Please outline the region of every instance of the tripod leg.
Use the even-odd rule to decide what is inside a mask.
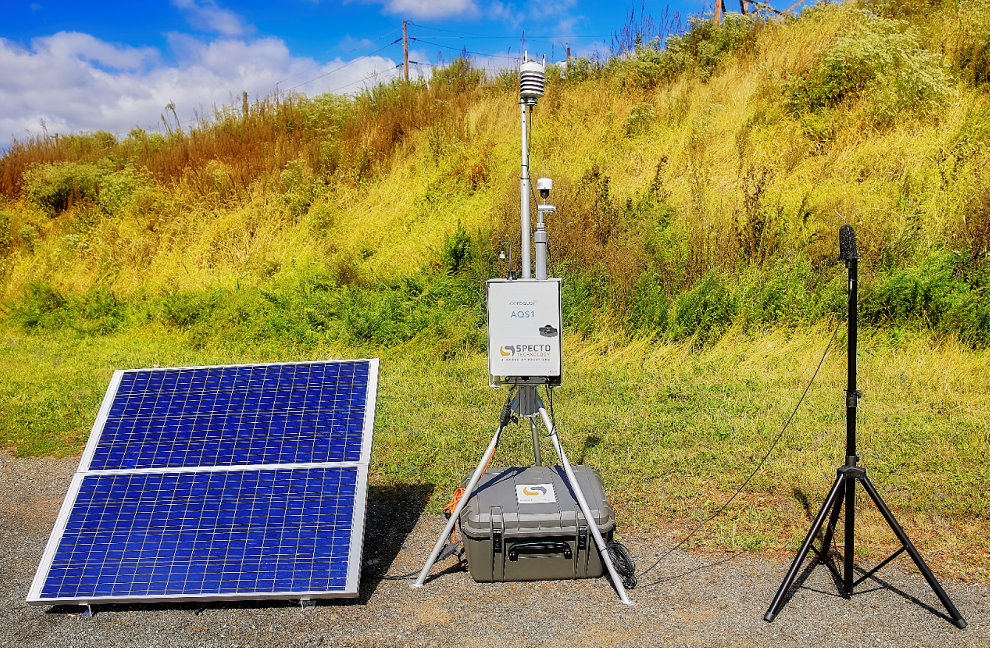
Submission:
[[[601,558],[607,569],[622,603],[629,605],[635,605],[628,597],[621,579],[611,559],[605,542],[573,471],[557,435],[556,430],[541,401],[539,404],[539,411],[552,443],[561,461],[569,483],[575,495],[578,504],[599,550]]]
[[[832,488],[813,524],[803,544],[789,570],[774,599],[764,617],[765,621],[772,623],[783,604],[783,599],[793,583],[803,562],[822,526],[829,512],[844,489],[844,479],[842,475],[838,475]]]
[[[439,537],[433,550],[415,582],[409,587],[414,588],[421,588],[431,568],[439,555],[446,540],[450,535],[459,517],[461,511],[466,504],[479,480],[495,451],[501,434],[504,429],[505,425],[501,423],[476,469],[468,483],[462,496],[452,513],[442,533]]]
[[[824,537],[820,556],[823,563],[827,556],[834,536],[834,532],[844,499],[844,490],[839,492],[835,502],[829,520]],[[844,488],[844,480],[843,481],[843,490]]]
[[[958,611],[911,541],[901,527],[867,476],[862,477],[864,487],[894,533],[905,548],[918,568],[951,617],[955,625],[961,629],[966,627],[967,623]]]
[[[853,592],[855,531],[855,479],[849,479],[846,486],[845,497],[844,553],[843,582],[843,590],[847,595]]]

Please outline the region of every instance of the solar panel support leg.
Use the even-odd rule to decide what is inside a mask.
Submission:
[[[316,605],[316,600],[311,598],[305,597],[300,598],[300,605],[302,610],[315,609]]]
[[[464,492],[451,514],[443,531],[437,540],[433,550],[415,582],[409,586],[414,589],[423,587],[425,580],[438,557],[447,539],[453,530],[463,508],[470,498],[472,493],[495,451],[501,434],[507,423],[501,422],[482,458],[467,485]]]
[[[94,614],[91,605],[87,603],[80,604],[84,609],[81,614],[82,617],[91,618],[95,615]]]
[[[576,497],[579,506],[600,552],[601,557],[610,575],[613,584],[620,598],[621,602],[627,605],[634,605],[634,602],[629,599],[619,575],[609,555],[605,541],[601,534],[597,524],[556,433],[555,427],[541,401],[539,401],[539,411],[552,443],[560,459],[570,485]]]

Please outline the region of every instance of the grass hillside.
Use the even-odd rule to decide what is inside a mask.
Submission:
[[[602,470],[624,526],[675,536],[721,504],[763,456],[800,396],[845,309],[845,270],[837,259],[837,229],[846,221],[856,228],[860,252],[861,382],[865,391],[860,452],[885,497],[945,570],[986,578],[990,547],[989,376],[990,310],[990,3],[948,1],[815,5],[797,19],[767,21],[729,15],[721,26],[699,20],[664,45],[642,41],[618,57],[550,69],[532,133],[532,175],[554,178],[557,212],[549,221],[552,274],[564,278],[566,381],[555,397],[563,437],[572,457]],[[374,478],[386,484],[432,485],[435,510],[482,452],[504,394],[485,384],[483,281],[509,270],[496,256],[502,240],[518,241],[519,122],[515,73],[489,76],[461,58],[435,70],[429,81],[382,84],[356,97],[279,95],[220,109],[191,130],[173,129],[174,114],[163,114],[164,132],[40,137],[14,143],[0,161],[0,445],[19,455],[80,451],[113,368],[365,356],[383,358]],[[740,500],[696,538],[703,546],[753,550],[796,547],[843,454],[844,339],[841,330],[814,386],[777,450]],[[497,461],[527,461],[527,433],[508,437]],[[882,552],[882,520],[865,515],[869,539]]]

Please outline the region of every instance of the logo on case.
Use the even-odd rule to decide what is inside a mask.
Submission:
[[[516,485],[517,500],[519,504],[530,504],[553,503],[557,502],[552,484],[545,484]]]

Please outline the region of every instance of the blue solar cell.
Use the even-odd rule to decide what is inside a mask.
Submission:
[[[91,475],[84,477],[42,588],[42,597],[51,598],[129,597],[239,593],[292,593],[341,590],[345,587],[353,520],[354,494],[358,479],[358,467],[231,470],[187,473],[138,473]]]
[[[120,380],[88,469],[94,470],[360,461],[363,445],[370,367],[369,361],[129,371]]]
[[[168,599],[193,596],[208,598],[257,598],[290,594],[356,596],[364,515],[364,503],[377,383],[377,360],[152,370],[117,372],[88,447],[29,594],[29,602]],[[277,464],[310,464],[281,468]]]

